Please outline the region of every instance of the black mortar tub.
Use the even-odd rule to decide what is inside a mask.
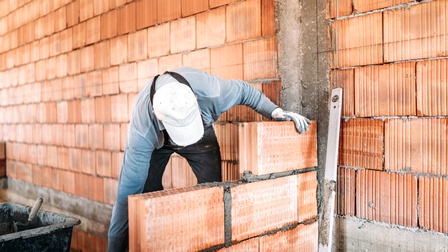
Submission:
[[[31,251],[35,252],[54,251],[70,251],[72,232],[73,227],[80,224],[80,220],[78,219],[46,211],[39,211],[32,221],[27,226],[20,226],[16,233],[13,228],[14,222],[26,223],[32,207],[30,207],[14,203],[7,202],[5,203],[0,203],[0,251]]]

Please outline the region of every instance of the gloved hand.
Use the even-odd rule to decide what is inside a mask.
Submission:
[[[296,128],[299,133],[302,133],[309,130],[308,124],[311,124],[311,121],[307,118],[296,113],[287,111],[282,111],[284,110],[280,108],[276,108],[271,114],[272,118],[278,121],[288,121],[292,120],[295,124]]]

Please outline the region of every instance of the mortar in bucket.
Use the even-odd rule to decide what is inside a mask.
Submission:
[[[30,251],[35,252],[50,251],[70,251],[72,231],[73,227],[80,224],[80,220],[60,214],[40,210],[19,204],[15,203],[7,202],[5,203],[0,203],[0,251]],[[34,218],[29,217],[35,214]]]

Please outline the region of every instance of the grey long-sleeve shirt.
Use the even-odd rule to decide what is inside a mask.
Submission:
[[[128,196],[130,195],[142,193],[147,176],[153,150],[163,147],[164,137],[158,121],[154,115],[150,98],[150,90],[153,79],[150,79],[147,84],[140,92],[135,101],[128,133],[121,172],[118,184],[118,189],[109,230],[109,251],[120,251],[127,241],[128,219]],[[186,67],[182,67],[171,71],[181,74],[187,80],[198,99],[198,104],[201,110],[201,114],[204,125],[211,125],[218,119],[220,115],[236,105],[247,105],[265,117],[271,118],[271,113],[277,106],[266,97],[263,93],[246,82],[239,80],[225,80],[202,71]],[[156,84],[156,90],[165,84],[175,81],[175,79],[166,73],[158,78]]]

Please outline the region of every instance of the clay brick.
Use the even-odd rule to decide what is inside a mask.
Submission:
[[[111,177],[117,179],[118,179],[119,175],[121,171],[122,161],[123,163],[124,152],[112,152],[111,171]]]
[[[57,67],[56,68],[56,76],[57,78],[61,78],[67,76],[67,70],[68,72],[67,63],[67,54],[60,54],[62,55],[58,55],[55,59],[56,63],[55,63]],[[63,84],[62,83],[61,79],[54,80],[54,82],[56,82],[60,83],[59,85]],[[62,95],[61,90],[62,90],[61,87],[58,91],[58,93]],[[60,98],[62,97],[57,97]]]
[[[80,49],[80,69],[81,73],[90,71],[94,70],[94,46],[92,45],[90,46],[84,47]]]
[[[112,9],[120,7],[124,5],[127,1],[128,0],[109,0],[109,8]]]
[[[222,161],[221,164],[222,168],[221,166],[222,181],[224,182],[231,181],[240,180],[242,176],[240,174],[239,169],[239,164],[234,162],[235,161]]]
[[[104,148],[108,150],[120,150],[120,125],[118,124],[105,124],[104,127]]]
[[[148,40],[147,29],[145,29],[132,33],[128,34],[128,45],[127,43],[128,49],[127,48],[128,55],[128,62],[131,62],[139,60],[143,60],[147,58],[148,54]]]
[[[84,73],[85,74],[81,74],[73,76],[73,84],[74,98],[84,98],[87,96],[86,91],[86,74]]]
[[[288,176],[280,178],[261,181],[246,184],[242,184],[231,188],[232,206],[231,213],[232,241],[239,241],[265,233],[271,230],[277,229],[292,223],[297,222],[297,201],[298,197],[297,190],[297,176]]]
[[[213,8],[224,5],[234,2],[239,1],[237,0],[209,0],[210,4],[210,8]]]
[[[82,159],[82,150],[77,148],[70,148],[69,151],[69,169],[72,171],[81,171]]]
[[[97,150],[96,153],[96,175],[108,177],[112,176],[111,175],[111,152],[107,151]]]
[[[178,53],[178,52],[194,50],[196,47],[196,19],[195,15],[190,17],[184,18],[177,20],[172,21],[170,24],[170,41],[171,53]]]
[[[123,8],[119,8],[118,11],[117,17],[119,21],[117,24],[117,29],[118,35],[121,35],[135,30],[136,28],[136,12],[135,5],[136,7],[135,1],[134,3],[126,4]]]
[[[448,175],[447,162],[448,151],[447,130],[448,119],[424,118],[409,119],[411,120],[393,119],[386,121],[385,128],[385,169],[390,170],[401,170],[443,175]]]
[[[256,175],[266,174],[312,167],[317,165],[317,124],[314,120],[306,133],[298,133],[293,122],[252,122],[239,124],[239,144],[240,174],[247,170]]]
[[[39,59],[45,59],[49,57],[50,52],[49,41],[49,37],[42,38],[44,39],[39,40]]]
[[[0,160],[5,160],[6,158],[6,146],[5,142],[0,142]]]
[[[27,182],[32,183],[32,168],[31,164],[29,164],[17,162],[15,167],[16,169],[15,174],[15,178]]]
[[[100,26],[101,24],[100,34],[101,40],[107,39],[108,38],[115,37],[118,33],[117,26],[118,28],[118,20],[117,15],[118,11],[117,10],[113,10],[108,12],[101,15]]]
[[[79,17],[81,22],[93,17],[93,2],[95,1],[87,0],[79,0],[79,13],[80,11]]]
[[[96,16],[96,17],[89,19],[86,23],[86,44],[88,45],[99,41],[101,33],[100,32],[100,24],[101,24],[100,20],[100,16]]]
[[[103,87],[103,95],[116,94],[120,93],[119,92],[119,70],[118,66],[114,66],[116,67],[111,67],[103,70],[102,76],[103,80],[102,79]]]
[[[260,237],[260,251],[318,251],[318,223],[317,221],[310,224],[301,224],[294,228],[286,231],[281,231],[277,233],[272,235],[264,236]]]
[[[275,1],[273,0],[261,0],[261,11],[262,21],[261,26],[262,24],[261,30],[262,28],[262,35],[263,37],[268,36],[275,36]]]
[[[148,59],[143,61],[137,62],[137,70],[138,86],[138,90],[140,90],[146,85],[150,78],[151,78],[158,74],[158,59]]]
[[[107,204],[113,205],[115,201],[117,191],[118,183],[117,179],[105,178],[103,179],[104,191],[104,202]]]
[[[101,124],[93,124],[89,125],[89,147],[92,148],[97,149],[101,149],[104,147],[104,143],[103,139],[104,139],[103,125]]]
[[[137,63],[131,63],[129,64],[120,65],[119,68],[119,83],[120,93],[127,93],[136,92],[137,90]]]
[[[184,54],[183,55],[183,64],[186,66],[192,67],[206,72],[210,72],[211,67],[210,64],[210,49],[200,49],[202,50],[197,50]]]
[[[63,138],[63,145],[67,147],[73,147],[76,145],[75,138],[75,125],[73,124],[64,124],[63,127],[63,133],[64,131]]]
[[[122,35],[124,36],[119,36],[114,38],[110,40],[110,60],[111,60],[110,64],[113,65],[118,65],[127,61],[127,35]]]
[[[78,0],[72,2],[67,5],[66,16],[67,14],[67,26],[70,27],[71,27],[79,23],[79,14],[80,16],[79,7],[79,2]]]
[[[46,149],[46,155],[47,153],[46,161],[45,165],[52,167],[58,167],[58,159],[57,146],[52,145],[48,145]]]
[[[157,1],[151,0],[141,0],[136,3],[136,16],[137,20],[136,27],[138,30],[157,24]]]
[[[69,114],[68,122],[71,123],[79,123],[82,121],[81,114],[81,101],[79,100],[73,100],[68,102],[68,116]]]
[[[417,180],[415,176],[410,174],[406,174],[390,173],[381,171],[365,170],[358,170],[356,178],[356,217],[361,218],[405,226],[412,227],[417,227]]]
[[[183,66],[182,58],[182,54],[174,54],[172,55],[171,55],[159,58],[159,65],[158,63],[159,70],[158,68],[159,73],[160,73],[177,68]]]
[[[157,0],[158,23],[163,23],[167,21],[176,19],[181,17],[181,0]]]
[[[120,150],[123,152],[126,146],[126,140],[128,132],[129,124],[130,123],[121,123],[120,126]]]
[[[274,38],[269,38],[265,39],[259,40],[243,43],[243,51],[244,53],[243,58],[244,80],[262,79],[277,78],[277,50],[275,40]]]
[[[141,195],[134,195],[129,197],[129,234],[130,240],[129,247],[131,251],[150,251],[165,250],[196,251],[217,245],[224,244],[224,214],[223,191],[222,187],[191,187],[186,188],[155,192]]]
[[[256,237],[256,238],[249,239],[232,245],[230,247],[224,248],[217,250],[217,252],[238,252],[242,251],[249,252],[259,252],[259,242],[260,238]]]
[[[225,44],[226,35],[225,26],[225,8],[219,8],[204,12],[196,15],[196,19],[197,39],[197,48],[203,48]]]
[[[353,3],[353,8],[355,13],[360,13],[375,10],[384,8],[400,4],[413,2],[415,0],[386,0],[374,1],[370,0],[366,1],[362,0],[354,0]]]
[[[96,97],[94,101],[95,113],[95,122],[97,123],[101,123],[110,122],[111,116],[110,100],[110,96],[104,96],[102,97]]]
[[[50,14],[46,15],[43,17],[44,33],[45,36],[52,35],[55,31],[55,13],[48,13]]]
[[[110,66],[110,47],[109,40],[98,43],[97,42],[94,46],[94,69],[101,69],[106,68]]]
[[[63,30],[66,29],[67,25],[67,8],[65,7],[61,7],[63,8],[60,8],[54,12],[55,14],[54,20],[55,22],[54,27],[55,25],[55,32],[58,32]]]
[[[68,76],[66,77],[61,79],[62,97],[63,100],[72,100],[75,96],[74,97],[73,82],[73,78],[72,76]],[[70,119],[70,114],[69,117]],[[36,99],[35,100],[36,102]]]
[[[68,59],[67,66],[67,73],[70,75],[76,74],[80,73],[80,65],[81,67],[80,61],[81,63],[80,56],[80,50],[75,50],[68,53],[67,61]]]
[[[82,157],[80,170],[84,173],[92,175],[96,174],[96,154],[94,150],[86,149],[82,149],[81,152]]]
[[[415,63],[407,62],[408,63],[381,65],[379,66],[369,66],[355,69],[355,99],[355,115],[359,117],[382,116],[393,116],[416,115],[416,107],[415,72]]]
[[[197,181],[196,177],[193,172],[186,159],[176,154],[172,154],[171,159],[171,170],[172,174],[174,174],[171,179],[172,181],[171,186],[172,184],[172,188],[183,188],[192,186],[197,185]]]
[[[233,161],[237,162],[239,159],[239,125],[234,123],[215,123],[213,125],[218,142],[220,146],[221,158],[222,160]]]
[[[56,123],[57,121],[57,107],[56,102],[47,102],[46,104],[45,102],[46,118],[46,122],[49,123]]]
[[[157,26],[148,28],[148,51],[149,57],[153,58],[156,57],[160,56],[169,55],[168,54],[170,50],[170,25],[169,23],[165,23]]]
[[[298,222],[301,222],[317,218],[317,193],[318,187],[317,174],[316,170],[312,172],[302,173],[297,175],[297,179],[298,179],[297,183],[298,189],[297,187],[298,199]]]
[[[85,96],[89,97],[93,97],[100,96],[103,94],[102,89],[103,85],[102,84],[102,73],[101,69],[96,71],[88,72],[86,75],[86,77]]]
[[[339,165],[370,169],[383,170],[382,169],[384,134],[384,122],[381,120],[374,120],[370,119],[354,118],[342,123],[340,128],[339,155],[338,163]]]
[[[76,127],[76,147],[87,148],[89,147],[89,126],[86,124],[77,124]]]
[[[68,102],[66,101],[62,101],[57,103],[57,122],[60,123],[67,123],[68,121]]]
[[[72,30],[73,35],[73,39],[72,44],[74,49],[82,47],[86,45],[86,22],[83,22],[73,26],[73,32]]]
[[[109,1],[93,1],[93,15],[96,16],[101,14],[109,10]]]
[[[425,229],[432,230],[443,233],[448,233],[448,181],[446,178],[434,177],[419,177],[419,224],[421,228]]]
[[[330,70],[330,79],[331,87],[334,88],[340,87],[343,89],[343,93],[342,98],[343,96],[342,109],[342,116],[347,117],[354,117],[355,113],[355,73],[354,69],[348,69],[346,70]]]
[[[226,38],[227,42],[231,42],[244,40],[259,37],[261,36],[261,0],[249,0],[235,4],[226,6]]]
[[[333,24],[333,30],[332,34],[337,34],[337,38],[333,38],[333,45],[335,51],[330,62],[334,68],[342,67],[375,64],[382,63],[382,44],[383,40],[382,25],[382,12],[375,13],[347,19],[336,20]]]
[[[355,169],[338,168],[337,180],[336,203],[336,210],[337,214],[349,216],[355,216]]]
[[[128,115],[128,102],[127,95],[125,94],[119,94],[121,95],[117,95],[111,96],[111,118],[112,122],[126,122],[129,120]]]
[[[88,195],[88,199],[99,202],[104,202],[104,189],[103,178],[94,176],[89,176],[88,179],[89,188]]]
[[[448,103],[447,101],[448,97],[447,85],[448,81],[447,74],[448,67],[447,60],[434,60],[430,61],[417,62],[417,75],[416,73],[417,81],[417,116],[439,116],[448,115]]]
[[[243,79],[243,53],[242,44],[233,44],[225,46],[211,49],[210,59],[211,59],[211,73],[225,79]]]
[[[95,122],[95,104],[94,99],[83,99],[85,100],[81,100],[81,108],[82,114],[81,112],[82,123],[91,123]]]
[[[209,5],[208,0],[201,0],[193,1],[185,0],[181,0],[182,13],[182,17],[185,17],[194,14],[206,11],[207,9],[208,11]]]
[[[438,24],[447,23],[447,17],[443,14],[448,7],[447,1],[433,1],[435,2],[424,3],[412,6],[408,8],[403,8],[384,12],[384,58],[385,62],[391,62],[395,61],[446,56],[448,51],[446,41],[448,31]],[[417,51],[415,48],[419,48]]]
[[[88,198],[89,192],[91,190],[89,186],[90,186],[88,182],[89,180],[90,175],[85,174],[81,173],[75,173],[75,193],[76,195],[81,197]]]
[[[333,0],[331,1],[327,1],[327,8],[326,8],[328,12],[326,18],[335,18],[343,16],[346,16],[351,14],[353,9],[352,0]]]

